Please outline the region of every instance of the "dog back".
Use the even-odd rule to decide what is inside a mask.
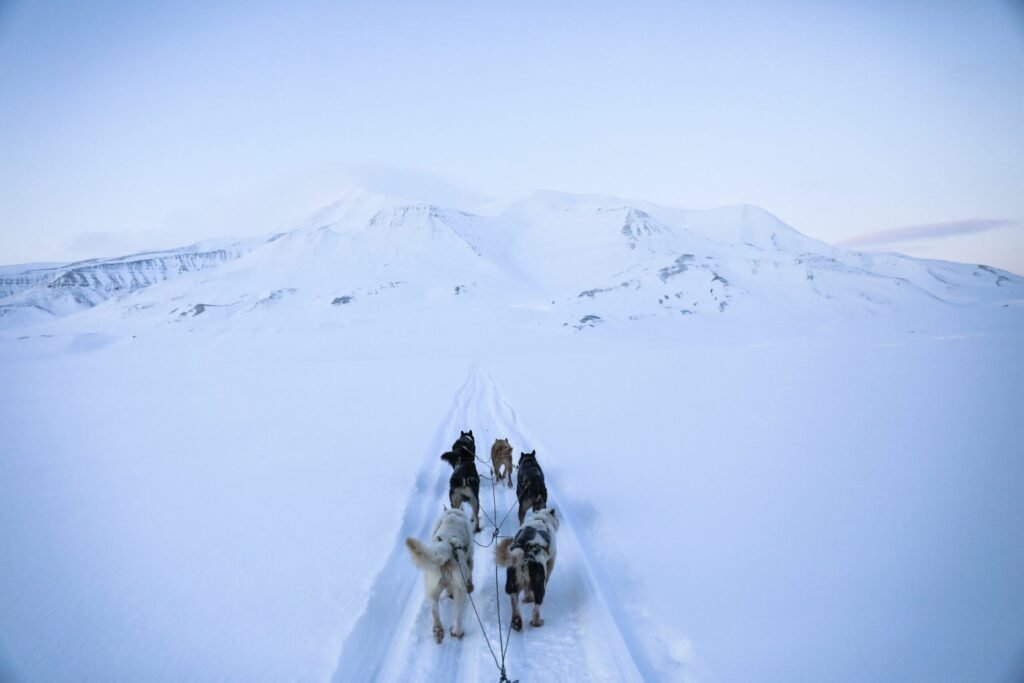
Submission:
[[[456,470],[460,465],[470,463],[475,463],[476,458],[475,449],[475,445],[471,437],[467,437],[463,435],[454,443],[451,450],[442,454],[441,459],[451,465]]]
[[[524,454],[520,457],[517,484],[517,496],[521,501],[538,503],[542,506],[546,504],[547,494],[543,471],[538,463],[535,453]],[[535,503],[534,508],[539,508]]]
[[[524,460],[520,460],[518,478],[518,483],[520,487],[525,487],[531,485],[535,485],[544,486],[544,477],[543,472],[536,460]]]
[[[550,523],[545,513],[531,518],[520,527],[513,539],[504,539],[496,549],[496,564],[507,567],[505,593],[512,594],[528,587],[538,605],[543,603],[545,595],[549,560],[553,560],[556,551],[554,539],[557,523],[552,516]]]
[[[430,538],[425,543],[413,538],[406,538],[406,545],[415,564],[422,569],[433,568],[439,570],[448,563],[460,561],[455,549],[462,550],[471,560],[472,556],[472,534],[469,520],[463,510],[446,510],[435,524]]]
[[[460,460],[467,458],[474,459],[476,455],[475,440],[471,432],[460,432],[460,437],[453,443],[452,450]]]
[[[506,439],[497,439],[492,446],[491,453],[492,460],[499,458],[511,461],[512,453],[512,448]]]
[[[456,466],[450,478],[450,490],[454,490],[462,487],[469,487],[475,494],[479,492],[480,478],[474,462],[466,462]]]
[[[518,530],[511,544],[511,549],[521,548],[527,560],[537,561],[537,557],[542,554],[547,554],[551,541],[551,536],[545,524],[544,526],[527,523]]]

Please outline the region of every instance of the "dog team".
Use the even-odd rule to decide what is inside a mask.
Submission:
[[[455,615],[450,634],[456,638],[463,638],[462,619],[467,596],[473,592],[473,535],[481,530],[479,522],[479,498],[480,476],[476,468],[476,448],[473,432],[462,432],[449,451],[440,457],[453,468],[449,483],[449,500],[451,508],[444,511],[426,543],[414,538],[406,538],[406,545],[416,566],[423,571],[427,596],[430,601],[434,636],[437,643],[443,642],[444,632],[439,613],[439,598],[446,592],[454,601]],[[540,610],[556,557],[556,534],[559,524],[554,508],[547,508],[547,491],[542,470],[534,452],[520,454],[516,488],[520,526],[514,537],[502,539],[495,548],[495,563],[506,568],[505,592],[509,595],[512,611],[511,628],[520,631],[523,625],[519,607],[519,595],[523,592],[523,602],[533,603],[531,625],[538,628],[544,624]],[[491,449],[492,472],[495,480],[512,487],[513,450],[507,438],[496,440]],[[471,507],[471,517],[467,517],[461,506],[466,501]]]

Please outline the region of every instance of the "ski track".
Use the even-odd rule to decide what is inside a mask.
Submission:
[[[451,599],[441,599],[441,616],[447,635],[440,646],[433,641],[430,614],[421,573],[414,567],[403,542],[406,537],[426,538],[446,502],[450,468],[440,460],[440,454],[449,449],[461,429],[473,429],[479,457],[489,462],[491,445],[496,438],[509,438],[517,454],[537,446],[487,374],[475,367],[456,397],[452,409],[437,432],[420,471],[391,553],[375,581],[366,607],[343,644],[333,679],[336,683],[348,681],[499,681],[499,673],[469,602],[462,621],[466,636],[460,641],[447,633],[453,622],[454,608]],[[632,638],[624,637],[613,616],[622,611],[607,603],[571,522],[572,514],[557,498],[558,485],[545,468],[550,504],[555,507],[560,518],[557,560],[542,610],[545,626],[536,629],[528,625],[531,605],[521,604],[525,630],[511,633],[505,659],[509,680],[637,681],[652,670]],[[511,618],[510,602],[504,591],[505,570],[500,568],[495,586],[494,547],[475,547],[474,600],[493,648],[500,661],[498,626],[504,638]],[[481,532],[476,535],[477,543],[489,544],[493,528],[484,513],[493,516],[491,481],[481,478]],[[499,484],[495,489],[498,520],[516,503],[515,490]],[[501,535],[513,535],[519,525],[515,510],[501,524]],[[539,447],[541,466],[552,462]],[[490,467],[477,463],[481,474],[490,476]],[[497,592],[500,602],[500,622],[495,596]]]

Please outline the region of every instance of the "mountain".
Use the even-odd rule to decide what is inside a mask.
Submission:
[[[122,301],[130,294],[185,274],[219,266],[238,258],[255,246],[251,241],[230,241],[226,242],[206,242],[171,250],[147,252],[109,259],[95,259],[64,264],[35,264],[24,266],[8,266],[0,269],[0,325],[16,325],[59,317],[97,306],[112,299]]]
[[[1024,295],[1023,278],[993,268],[916,259],[896,254],[864,254],[831,246],[803,235],[763,209],[744,204],[694,212],[602,195],[578,195],[544,191],[515,202],[489,205],[474,213],[352,189],[288,231],[255,239],[208,242],[172,250],[64,264],[41,264],[0,268],[0,327],[11,329],[36,324],[105,326],[116,321],[135,330],[184,320],[193,325],[259,311],[287,318],[290,325],[356,316],[361,323],[398,317],[439,316],[469,312],[500,322],[501,312],[531,317],[531,323],[579,329],[644,320],[743,316],[761,321],[812,320],[926,312],[938,316],[965,309],[1017,308]]]

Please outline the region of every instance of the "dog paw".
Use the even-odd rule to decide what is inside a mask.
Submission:
[[[540,627],[544,625],[544,620],[538,616],[531,619],[530,625],[534,627]]]
[[[482,529],[478,524],[475,529],[474,533],[479,533],[483,530]]]
[[[517,631],[521,631],[523,626],[521,616],[516,615],[512,617],[511,624],[511,628]]]
[[[435,626],[433,629],[433,633],[435,641],[439,644],[443,642],[444,636],[444,630],[442,626]]]
[[[453,637],[458,639],[462,639],[464,635],[464,631],[456,631],[453,627],[450,631],[450,633]]]

